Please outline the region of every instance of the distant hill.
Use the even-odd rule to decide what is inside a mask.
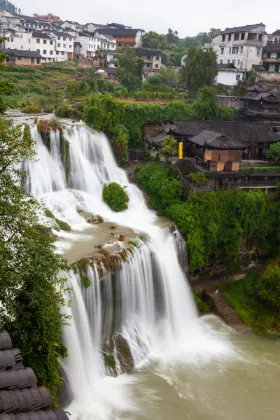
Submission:
[[[10,2],[6,0],[0,0],[0,10],[4,10],[9,12],[12,13],[17,13],[17,9],[15,5]]]

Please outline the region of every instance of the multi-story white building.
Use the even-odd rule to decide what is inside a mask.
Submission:
[[[264,23],[249,25],[239,27],[227,28],[212,40],[211,46],[217,54],[217,64],[233,64],[238,69],[243,69],[247,71],[251,70],[253,65],[259,65],[262,60],[263,47],[267,44],[267,37]]]
[[[55,39],[49,34],[42,32],[37,31],[39,32],[33,32],[32,35],[32,43],[33,49],[30,50],[36,51],[41,55],[42,59],[42,63],[56,61],[56,50]]]
[[[264,47],[263,52],[263,65],[266,71],[276,73],[280,73],[280,30],[276,30],[276,31],[272,33],[273,34],[267,36],[268,38],[267,45]]]
[[[56,61],[64,61],[73,59],[74,55],[74,45],[75,37],[72,32],[72,34],[65,32],[56,31],[52,31],[51,34],[53,36],[55,43],[55,57]]]
[[[113,36],[105,34],[101,34],[97,31],[93,32],[94,33],[84,31],[79,33],[76,37],[76,41],[80,43],[81,47],[80,47],[78,55],[84,58],[91,57],[95,57],[95,52],[99,50],[106,51],[112,51],[116,49],[116,41]]]

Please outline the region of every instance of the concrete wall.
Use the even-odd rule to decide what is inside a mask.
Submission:
[[[271,83],[275,83],[280,84],[280,73],[272,72],[258,72],[257,75],[257,82],[262,83],[266,83],[264,82]]]
[[[242,97],[232,96],[228,96],[218,95],[218,101],[220,106],[226,106],[235,109],[244,109],[245,107],[245,103],[243,98]]]

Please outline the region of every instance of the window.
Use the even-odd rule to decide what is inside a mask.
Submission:
[[[64,51],[61,51],[61,55],[64,55]]]
[[[36,53],[40,53],[40,49],[35,50],[38,52]]]
[[[240,54],[244,53],[243,52],[243,46],[241,46],[240,49]]]
[[[58,40],[60,40],[60,36],[59,35]]]
[[[231,34],[228,34],[228,41],[231,41]]]
[[[241,40],[245,40],[245,33],[241,33]]]
[[[47,41],[45,40],[43,40],[43,44],[47,44]]]
[[[271,58],[271,52],[267,52],[267,58]]]
[[[63,48],[66,48],[66,44],[63,44]]]
[[[34,58],[31,58],[31,64],[34,64]]]
[[[12,38],[10,38],[10,42],[14,42],[14,39]]]
[[[72,45],[69,45],[69,49],[72,49]]]
[[[51,55],[53,55],[53,51],[51,49],[50,54]]]
[[[260,41],[261,42],[263,37],[262,34],[259,34],[258,37],[258,41]]]
[[[60,47],[61,45],[62,44],[58,43],[57,46]]]
[[[224,48],[222,46],[221,51],[221,55],[225,54],[224,53]]]
[[[59,55],[59,51],[56,51],[56,54]]]
[[[238,73],[236,76],[236,80],[239,81],[240,79],[240,75]]]
[[[230,64],[230,60],[228,60],[228,64]]]
[[[18,60],[21,60],[21,57],[18,57]]]
[[[232,60],[232,64],[235,65],[236,64],[236,60]]]
[[[53,45],[53,41],[50,41],[50,45]]]
[[[278,51],[277,56],[277,57],[275,58],[280,59],[280,53]]]
[[[232,54],[238,54],[239,50],[239,47],[233,47],[232,50]]]
[[[158,68],[158,64],[155,64],[155,68]]]
[[[258,48],[257,51],[257,55],[260,56],[261,54],[261,48]]]
[[[40,43],[40,39],[36,39],[36,43]]]
[[[225,35],[222,35],[222,42],[225,42]]]
[[[109,49],[109,44],[107,44],[107,48]]]
[[[63,41],[66,41],[66,37],[63,37]]]
[[[147,56],[147,60],[150,60],[152,58],[149,56]]]
[[[237,40],[239,40],[239,34],[234,34],[234,38],[235,42]]]
[[[240,60],[238,60],[238,65],[240,65]]]
[[[47,54],[47,51],[45,50],[43,50],[43,54]]]
[[[231,47],[229,47],[229,54],[231,54]]]
[[[157,62],[159,59],[159,57],[156,57]]]
[[[223,60],[220,60],[220,64],[223,64]]]

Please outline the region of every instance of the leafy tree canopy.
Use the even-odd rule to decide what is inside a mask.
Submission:
[[[120,212],[126,210],[128,207],[129,197],[127,193],[125,191],[119,184],[115,183],[111,183],[106,185],[105,185],[103,189],[103,199],[106,204],[114,211],[116,212]]]
[[[3,81],[0,81],[0,114],[3,114],[7,107],[7,105],[4,99],[3,100],[3,95],[8,95],[11,93],[13,86],[10,82],[5,81],[1,80]],[[5,61],[6,55],[1,49],[1,47],[4,41],[4,38],[0,38],[0,68],[2,67]],[[0,9],[1,11],[1,6]]]
[[[120,83],[130,91],[132,91],[140,88],[142,84],[142,74],[144,63],[142,59],[137,57],[135,51],[132,49],[128,49],[124,55],[120,55],[116,62],[117,70],[117,78]]]
[[[280,159],[280,142],[279,142],[272,144],[267,152],[267,157],[272,160],[276,161]]]
[[[204,51],[200,48],[193,47],[188,50],[188,54],[184,65],[181,70],[181,80],[192,96],[195,96],[200,87],[207,86],[211,86],[214,84],[215,78],[217,74],[217,70],[216,53],[212,49]]]
[[[173,136],[169,135],[167,136],[166,136],[164,140],[161,144],[159,154],[160,152],[160,155],[164,156],[167,162],[171,160],[172,158],[178,154],[178,147],[176,139]]]

